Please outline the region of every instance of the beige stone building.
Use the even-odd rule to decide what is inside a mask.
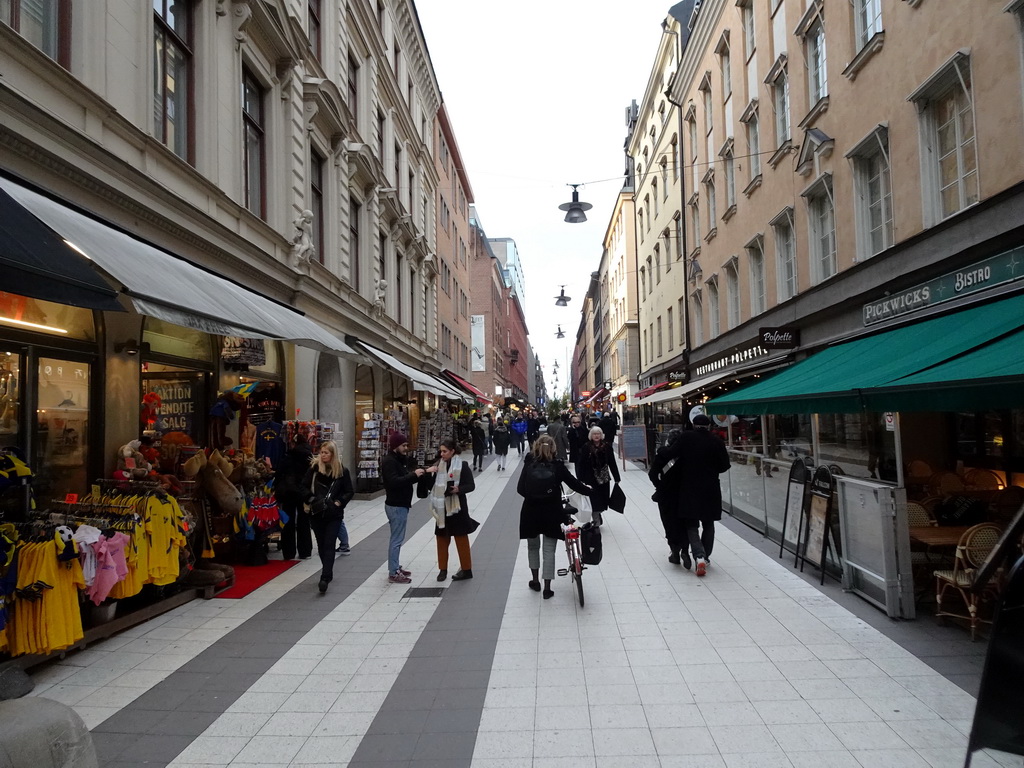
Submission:
[[[43,411],[45,382],[38,380],[39,358],[75,361],[49,370],[76,370],[83,391],[73,396],[90,428],[74,461],[77,482],[103,475],[116,447],[138,435],[140,395],[160,377],[187,388],[195,442],[206,444],[206,413],[219,392],[239,382],[238,365],[229,361],[225,338],[263,338],[267,352],[242,375],[279,385],[279,406],[286,416],[337,422],[345,435],[346,464],[352,461],[361,415],[396,407],[430,410],[437,394],[460,395],[440,380],[436,312],[438,170],[432,153],[440,93],[411,0],[301,2],[297,0],[127,3],[108,0],[0,4],[0,175],[21,229],[34,226],[27,210],[69,241],[78,230],[92,241],[82,245],[109,274],[117,305],[75,296],[76,278],[57,274],[58,250],[40,255],[53,266],[46,278],[7,287],[31,292],[32,313],[51,318],[31,330],[4,323],[2,341],[19,362],[27,415]],[[35,428],[24,419],[13,441],[36,459]],[[135,257],[116,263],[117,244]],[[354,340],[368,344],[390,357],[370,354]]]

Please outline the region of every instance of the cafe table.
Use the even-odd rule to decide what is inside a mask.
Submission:
[[[930,548],[956,547],[964,533],[969,530],[971,526],[910,526],[909,533],[911,541],[921,544]]]

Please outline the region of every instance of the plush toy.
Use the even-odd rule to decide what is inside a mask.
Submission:
[[[154,392],[149,392],[144,395],[140,415],[141,424],[143,429],[153,429],[157,422],[160,409],[162,405],[162,400],[160,396]]]
[[[125,480],[140,480],[150,474],[152,467],[140,450],[142,443],[137,439],[129,442],[118,449],[117,458],[117,469],[114,474],[115,478]]]
[[[210,437],[210,447],[216,449],[224,449],[231,445],[232,441],[227,437],[226,432],[227,425],[233,421],[237,411],[239,411],[244,403],[244,398],[236,392],[226,391],[220,395],[217,401],[209,411]]]

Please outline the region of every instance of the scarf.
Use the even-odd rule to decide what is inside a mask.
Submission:
[[[449,463],[441,461],[438,466],[438,470],[435,475],[435,482],[431,490],[430,503],[431,513],[439,529],[444,529],[446,517],[451,516],[459,512],[461,508],[460,500],[458,495],[444,496],[449,482],[458,484],[462,466],[462,458],[455,454]]]

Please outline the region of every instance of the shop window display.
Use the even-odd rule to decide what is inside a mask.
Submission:
[[[88,363],[54,358],[38,358],[36,434],[34,444],[34,465],[37,477],[35,484],[36,493],[45,501],[62,497],[68,493],[78,493],[88,486],[88,452],[90,376],[91,367]]]
[[[0,292],[0,326],[20,330],[58,336],[62,338],[92,342],[96,340],[95,326],[92,310],[27,297],[12,293]]]

